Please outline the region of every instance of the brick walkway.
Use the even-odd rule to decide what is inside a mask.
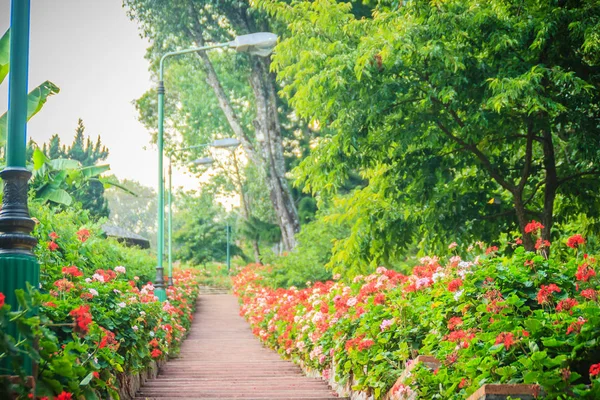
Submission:
[[[238,315],[238,303],[234,296],[226,294],[205,294],[200,297],[197,310],[190,334],[182,346],[180,357],[168,362],[156,379],[149,381],[140,389],[135,400],[173,399],[178,400],[217,399],[251,399],[255,400],[270,399],[338,399],[324,381],[303,376],[300,368],[292,363],[281,359],[277,353],[262,346],[258,339],[253,336],[246,321]]]

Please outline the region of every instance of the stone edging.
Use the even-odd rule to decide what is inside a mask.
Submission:
[[[467,398],[467,400],[498,400],[505,399],[510,396],[519,398],[523,400],[532,400],[542,397],[543,393],[539,385],[529,384],[486,384],[479,388],[477,391]],[[335,380],[335,373],[336,365],[334,360],[329,370],[329,376],[324,376],[321,372],[312,369],[300,361],[299,364],[305,374],[310,377],[315,378],[319,378],[327,381],[331,388],[337,393],[339,397],[345,397],[351,400],[374,400],[374,395],[368,392],[351,390],[355,382],[352,376],[349,377],[348,382],[344,385]],[[381,398],[384,400],[416,400],[416,393],[408,398],[398,396],[396,392],[397,388],[410,376],[410,372],[417,364],[422,363],[428,368],[434,370],[442,364],[433,356],[421,355],[409,363],[388,393]]]

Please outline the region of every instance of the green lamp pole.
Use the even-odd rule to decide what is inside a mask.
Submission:
[[[8,128],[6,150],[6,167],[0,173],[0,178],[4,181],[2,205],[0,212],[0,290],[6,297],[6,302],[16,309],[17,301],[14,293],[16,289],[25,289],[28,284],[37,289],[39,285],[39,265],[32,251],[38,241],[30,235],[35,225],[30,217],[27,203],[28,183],[31,174],[26,168],[26,133],[30,20],[30,0],[11,0],[10,70],[9,79]],[[17,338],[16,328],[12,323],[8,332]],[[1,363],[0,368],[6,368],[7,364]],[[25,368],[30,369],[30,361]]]
[[[192,149],[208,147],[221,148],[237,147],[240,143],[240,141],[234,138],[226,138],[224,139],[217,139],[210,143],[201,144],[178,149],[174,150],[169,156],[168,179],[169,183],[168,194],[168,251],[168,269],[169,273],[168,286],[173,287],[173,282],[172,278],[173,274],[172,253],[172,161],[171,157],[174,152],[179,152]],[[211,158],[207,158],[204,160],[211,160],[204,162],[193,162],[197,164],[209,164],[213,162]]]
[[[277,38],[276,34],[265,32],[237,36],[234,41],[230,42],[195,48],[188,49],[166,53],[161,58],[159,67],[158,100],[158,136],[157,140],[158,150],[158,228],[157,236],[158,262],[156,269],[155,288],[154,292],[160,301],[165,301],[167,297],[165,287],[163,262],[164,252],[164,207],[163,158],[163,146],[164,96],[165,92],[164,83],[164,64],[166,59],[172,56],[198,52],[218,48],[233,48],[239,52],[246,52],[252,55],[267,56],[271,53],[276,44]]]

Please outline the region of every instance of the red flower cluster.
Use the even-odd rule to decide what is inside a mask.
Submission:
[[[542,248],[548,248],[552,245],[551,244],[548,240],[543,240],[542,238],[538,238],[535,245],[535,249],[538,250]]]
[[[496,345],[501,344],[503,344],[506,350],[509,350],[511,346],[515,343],[513,333],[509,332],[501,332],[497,337],[495,343]]]
[[[555,284],[551,284],[549,285],[541,285],[541,287],[537,295],[537,299],[539,304],[543,304],[548,302],[549,298],[553,292],[557,292],[557,293],[561,292],[561,289]]]
[[[68,314],[74,317],[75,323],[75,331],[77,331],[83,335],[87,334],[89,330],[89,326],[92,321],[92,316],[90,312],[90,305],[85,305],[77,308],[73,310]]]
[[[364,339],[366,334],[362,334],[353,339],[348,340],[345,345],[346,351],[348,351],[352,349],[357,349],[360,351],[367,349],[374,345],[374,341],[369,339]]]
[[[72,400],[72,394],[64,391],[57,396],[56,396],[55,400]]]
[[[490,253],[498,251],[498,247],[496,246],[491,246],[487,248],[485,252],[486,255],[489,255]]]
[[[574,333],[578,334],[580,332],[581,328],[581,327],[588,321],[580,317],[578,320],[570,324],[567,330],[566,334],[568,335],[574,332]]]
[[[4,294],[0,292],[0,308],[4,306],[5,302],[5,296]]]
[[[578,281],[588,282],[591,277],[596,276],[596,272],[595,271],[591,266],[586,263],[584,263],[580,266],[579,266],[575,276]]]
[[[578,303],[575,299],[567,298],[565,300],[561,300],[556,307],[556,311],[560,312],[563,311],[569,311],[572,315],[572,313],[571,309],[577,305]]]
[[[60,247],[53,241],[51,241],[47,243],[47,248],[51,251],[55,251]]]
[[[544,227],[541,223],[534,220],[530,221],[525,227],[525,233],[534,233],[541,229],[545,228]]]
[[[162,355],[162,351],[158,349],[154,349],[151,351],[151,355],[153,358],[157,358],[161,356]]]
[[[59,238],[59,236],[56,232],[52,232],[49,234],[49,238],[50,237],[52,241],[54,241]]]
[[[459,317],[453,317],[451,318],[450,318],[447,325],[448,329],[452,331],[456,329],[455,328],[463,324],[463,322],[461,318]]]
[[[568,238],[567,242],[567,246],[571,248],[576,249],[581,245],[585,243],[585,239],[579,234],[576,234]]]
[[[99,348],[103,348],[109,345],[111,346],[116,344],[118,343],[115,338],[115,334],[112,332],[104,328],[100,328],[103,330],[104,334],[99,344]]]
[[[590,376],[594,377],[600,374],[600,363],[595,364],[591,365],[589,370]]]
[[[68,292],[72,289],[74,288],[75,284],[69,280],[64,278],[54,282],[54,286],[56,286],[57,287],[59,291]]]
[[[117,277],[116,271],[108,270],[99,269],[95,271],[95,274],[101,275],[103,278],[105,283],[109,282]]]
[[[87,240],[89,239],[90,235],[91,235],[89,230],[83,228],[76,232],[76,233],[78,240],[79,240],[83,243]]]
[[[74,277],[76,277],[83,276],[83,272],[79,270],[76,266],[72,265],[74,266],[64,267],[62,269],[62,273],[66,275],[70,275]]]
[[[585,289],[581,291],[581,296],[587,299],[592,300],[597,300],[598,296],[598,294],[596,290],[592,289]]]
[[[463,281],[459,278],[457,278],[448,283],[448,290],[451,292],[455,292],[463,285]]]

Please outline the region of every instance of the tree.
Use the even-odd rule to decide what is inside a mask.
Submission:
[[[253,93],[240,104],[228,96],[230,89],[224,85],[213,63],[214,57],[219,57],[218,52],[210,56],[205,51],[196,54],[202,71],[202,78],[214,94],[217,103],[227,122],[227,129],[240,139],[248,156],[262,171],[282,234],[285,247],[291,250],[295,245],[295,235],[300,227],[297,209],[285,175],[287,170],[284,157],[282,127],[280,109],[281,103],[277,96],[277,87],[274,76],[270,71],[270,60],[257,57],[237,58],[238,66],[237,73],[245,77],[237,83],[249,80]],[[236,1],[177,0],[168,3],[156,0],[125,0],[124,4],[128,7],[130,16],[139,22],[144,35],[154,42],[148,56],[156,61],[164,53],[179,47],[203,46],[210,43],[231,41],[237,35],[269,30],[270,26],[264,14],[250,9],[248,2]],[[244,113],[239,109],[248,109],[250,100],[252,117],[250,127],[245,121]],[[141,110],[142,118],[153,112],[146,108]],[[202,118],[202,123],[208,122]]]
[[[356,18],[351,4],[325,0],[288,3],[265,0],[258,4],[288,26],[290,35],[279,44],[273,62],[286,94],[297,115],[322,127],[324,137],[294,173],[308,189],[320,196],[334,195],[355,170],[369,183],[344,200],[346,211],[339,217],[355,220],[349,238],[338,242],[334,250],[340,262],[381,262],[403,253],[414,242],[423,250],[441,245],[441,238],[451,235],[466,241],[476,238],[492,239],[508,227],[517,227],[529,251],[536,245],[525,228],[532,218],[544,223],[543,240],[552,240],[551,231],[556,220],[567,221],[582,212],[598,221],[598,204],[600,143],[600,72],[597,53],[600,10],[596,1],[521,2],[456,0],[440,2],[415,1],[378,3],[371,18]],[[554,212],[558,204],[561,214]]]
[[[100,161],[104,160],[108,157],[109,153],[108,149],[103,145],[99,135],[94,145],[89,137],[85,138],[84,134],[85,128],[82,119],[79,119],[74,138],[72,143],[69,147],[61,146],[59,136],[56,134],[51,137],[49,144],[43,144],[42,150],[51,159],[64,158],[79,161],[83,167],[87,167],[95,165]],[[97,218],[102,217],[107,217],[109,214],[108,206],[104,197],[104,187],[102,183],[96,180],[92,180],[87,182],[84,188],[74,193],[75,200],[81,202],[84,209],[89,210],[92,215]]]
[[[108,221],[113,224],[138,234],[150,240],[152,247],[156,248],[157,218],[157,197],[156,192],[153,188],[145,186],[135,181],[127,179],[120,181],[120,185],[127,188],[131,193],[126,192],[117,188],[110,188],[105,191],[105,195],[110,212]]]
[[[174,229],[173,235],[175,246],[176,257],[184,261],[190,261],[197,264],[205,264],[209,261],[216,260],[226,260],[226,224],[227,216],[222,207],[213,201],[213,195],[206,190],[199,193],[178,191],[175,196]],[[241,250],[233,243],[231,249],[231,255],[242,255]]]

